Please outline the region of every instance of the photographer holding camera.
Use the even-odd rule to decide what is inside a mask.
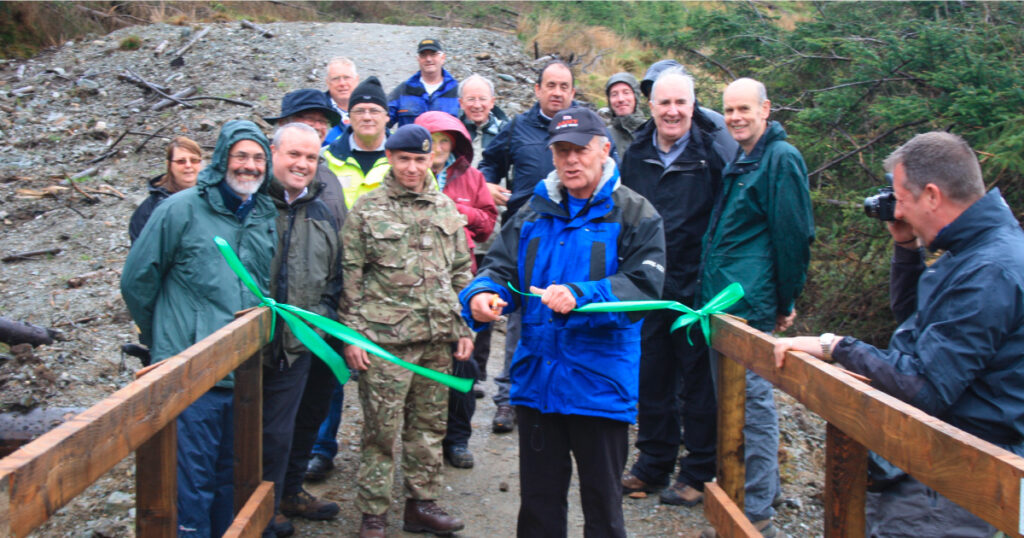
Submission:
[[[1024,232],[996,188],[986,194],[980,166],[972,149],[960,137],[944,132],[931,132],[917,135],[886,158],[885,168],[893,174],[894,219],[886,223],[896,245],[891,268],[891,307],[901,323],[884,350],[850,337],[826,333],[818,337],[782,338],[775,345],[776,364],[782,368],[786,350],[802,351],[826,360],[835,360],[849,370],[870,377],[872,385],[952,425],[1020,455],[1024,455],[1024,311]],[[996,529],[905,474],[867,497],[868,536],[991,536]],[[944,252],[931,266],[925,266],[922,246]],[[877,218],[887,217],[883,201]]]

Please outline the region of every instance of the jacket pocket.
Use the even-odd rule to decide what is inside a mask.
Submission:
[[[386,222],[375,222],[369,228],[369,233],[372,238],[372,244],[368,245],[371,256],[371,261],[381,266],[393,268],[404,268],[409,252],[408,239],[409,226],[405,224]]]

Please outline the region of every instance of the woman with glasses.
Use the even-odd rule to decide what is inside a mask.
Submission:
[[[149,180],[149,197],[136,209],[131,218],[129,228],[130,239],[133,244],[140,234],[153,211],[162,201],[172,194],[191,187],[195,185],[199,173],[203,167],[203,157],[201,148],[196,142],[186,137],[180,136],[171,140],[167,147],[166,154],[167,172]]]

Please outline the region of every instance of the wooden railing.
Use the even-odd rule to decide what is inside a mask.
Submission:
[[[827,421],[826,442],[824,537],[865,537],[865,502],[868,450],[874,451],[921,482],[1011,536],[1022,536],[1021,490],[1024,485],[1024,459],[954,427],[906,403],[869,386],[839,368],[801,353],[788,353],[784,369],[776,369],[772,355],[774,339],[729,316],[716,316],[712,323],[712,346],[721,354],[718,363],[718,482],[705,484],[705,515],[721,536],[760,536],[743,514],[744,475],[743,438],[746,369],[753,371]]]
[[[237,516],[225,536],[259,536],[273,514],[273,484],[261,481],[262,453],[262,385],[261,356],[267,351],[272,315],[266,308],[252,310],[178,355],[161,362],[140,378],[63,424],[45,434],[0,461],[0,536],[25,536],[134,451],[136,456],[136,536],[147,537],[176,537],[176,418],[192,403],[233,370],[236,377],[234,394],[235,508]]]

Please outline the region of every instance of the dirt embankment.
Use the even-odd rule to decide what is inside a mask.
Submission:
[[[31,356],[15,355],[0,345],[0,412],[46,406],[88,406],[130,382],[139,362],[120,356],[119,346],[136,338],[119,292],[119,272],[129,249],[127,222],[134,208],[146,197],[146,181],[162,171],[166,137],[183,134],[212,149],[222,122],[276,115],[284,92],[307,87],[323,88],[324,60],[334,56],[352,57],[362,77],[377,75],[388,90],[416,70],[414,43],[427,36],[441,38],[448,56],[447,68],[459,79],[477,71],[496,83],[500,104],[511,116],[532,105],[533,64],[513,36],[492,31],[365,24],[278,23],[264,25],[276,35],[270,39],[232,23],[215,25],[173,64],[177,54],[153,54],[158,45],[175,52],[206,28],[159,25],[126,28],[107,35],[72,42],[26,61],[6,61],[0,67],[0,255],[54,248],[61,252],[3,265],[0,274],[0,316],[60,328],[66,340],[37,348]],[[441,503],[468,520],[463,536],[513,536],[518,499],[517,434],[496,435],[489,432],[494,406],[487,397],[479,401],[471,446],[478,466],[468,471],[446,468],[446,490]],[[786,501],[779,509],[779,520],[791,536],[820,535],[823,428],[820,420],[781,397],[783,484]],[[126,460],[40,529],[40,536],[77,535],[132,536],[133,466]],[[311,490],[343,503],[342,518],[332,522],[297,524],[302,535],[353,535],[359,522],[352,503],[361,421],[354,383],[348,387],[337,472]],[[624,500],[630,536],[692,536],[706,524],[700,510],[658,505],[656,497]],[[219,98],[190,101],[191,106],[151,110],[156,100],[122,75],[133,75],[176,92],[194,86],[197,96]],[[582,517],[575,489],[570,495],[570,536],[582,536]],[[128,35],[141,38],[141,47],[129,51],[119,47]],[[391,532],[400,529],[401,506],[397,503],[391,515]],[[496,374],[502,345],[497,339],[489,369]],[[89,174],[71,181],[67,178],[89,169]],[[489,380],[483,387],[490,395],[494,386]]]

